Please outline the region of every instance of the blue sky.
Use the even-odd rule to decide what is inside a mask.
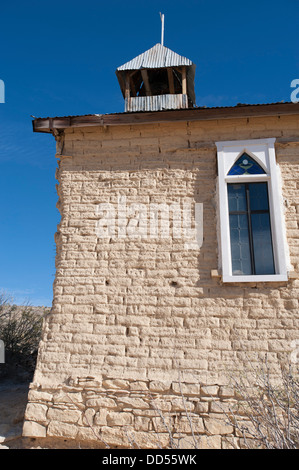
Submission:
[[[190,59],[197,65],[195,85],[197,105],[224,106],[240,103],[264,103],[290,100],[290,82],[299,76],[299,52],[298,41],[299,0],[273,1],[253,0],[249,2],[200,0],[178,1],[153,0],[149,2],[112,0],[108,2],[89,0],[66,0],[45,2],[29,1],[0,2],[0,77],[5,83],[5,104],[0,104],[0,165],[1,226],[0,237],[0,289],[12,295],[17,303],[28,302],[34,305],[52,305],[52,288],[55,272],[55,250],[54,235],[60,218],[56,208],[57,196],[55,188],[55,142],[53,136],[33,133],[31,115],[44,117],[96,113],[123,112],[124,104],[115,74],[116,68],[159,42],[161,27],[159,12],[165,13],[165,46]]]

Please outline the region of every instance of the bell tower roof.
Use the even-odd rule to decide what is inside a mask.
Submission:
[[[121,66],[117,68],[117,72],[125,70],[137,70],[143,68],[160,68],[180,66],[192,66],[193,62],[185,57],[181,56],[170,49],[164,46],[159,43],[157,44],[143,53]]]
[[[195,64],[187,58],[179,55],[163,45],[159,43],[153,47],[121,66],[117,68],[116,73],[122,93],[125,99],[125,111],[151,111],[166,109],[176,109],[193,107],[195,103],[194,81],[195,73]]]

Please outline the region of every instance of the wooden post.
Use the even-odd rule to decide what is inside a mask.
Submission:
[[[186,71],[186,67],[183,67],[182,70],[182,92],[183,94],[187,94],[187,82]]]
[[[128,71],[126,74],[125,91],[125,99],[129,99],[130,97],[130,79]]]
[[[130,79],[129,72],[126,73],[125,86],[125,104],[126,102],[125,109],[126,111],[130,111],[131,110],[130,95]]]
[[[135,85],[131,74],[130,79],[130,90],[133,97],[136,97],[136,90]]]
[[[173,76],[173,72],[172,68],[167,68],[168,77],[169,87],[170,94],[174,94],[175,93],[174,84]]]
[[[148,74],[146,69],[142,69],[141,72],[142,77],[145,87],[146,92],[146,96],[150,96],[151,95],[150,82],[149,84]]]

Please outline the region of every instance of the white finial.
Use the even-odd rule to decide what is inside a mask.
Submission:
[[[164,13],[163,15],[160,11],[161,24],[162,22],[161,27],[161,45],[164,46]]]

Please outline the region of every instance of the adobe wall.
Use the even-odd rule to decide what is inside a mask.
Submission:
[[[235,393],[230,387],[230,375],[258,362],[258,356],[266,353],[273,371],[278,370],[278,362],[289,358],[292,351],[292,341],[298,338],[298,304],[299,280],[294,278],[285,283],[273,284],[222,284],[219,278],[210,276],[218,267],[217,211],[216,185],[217,177],[215,141],[277,137],[291,140],[276,144],[276,156],[282,174],[286,224],[291,266],[298,272],[299,262],[299,198],[298,194],[299,143],[290,141],[299,138],[299,121],[297,116],[276,117],[102,127],[66,129],[63,143],[58,141],[58,151],[62,152],[57,173],[59,198],[57,206],[61,214],[61,222],[55,237],[57,249],[53,307],[45,322],[36,371],[29,395],[23,436],[52,439],[63,438],[71,442],[92,441],[100,446],[129,447],[132,440],[141,447],[156,447],[168,445],[169,434],[165,421],[175,439],[185,435],[182,446],[192,446],[191,431],[185,408],[190,412],[203,447],[226,447],[230,441],[240,446],[239,436],[233,428],[221,421],[228,402],[235,403]],[[200,249],[186,249],[184,238],[104,239],[97,237],[95,230],[97,205],[104,202],[116,204],[118,195],[126,196],[126,204],[137,203],[203,203],[203,243]]]

